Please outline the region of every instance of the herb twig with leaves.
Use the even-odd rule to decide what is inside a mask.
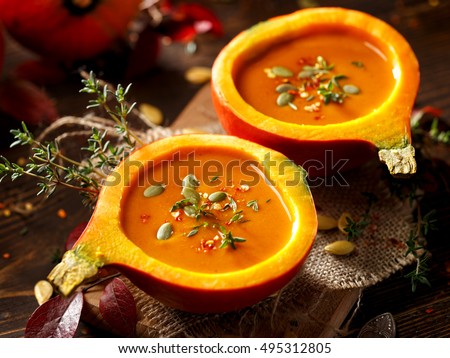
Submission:
[[[97,97],[89,101],[87,108],[91,108],[102,107],[106,112],[116,123],[116,130],[130,147],[134,147],[136,143],[141,146],[144,144],[137,134],[136,134],[128,127],[127,117],[133,110],[136,103],[129,105],[126,99],[130,89],[131,84],[125,88],[119,84],[115,90],[111,90],[107,84],[102,85],[100,81],[96,79],[95,75],[91,72],[88,78],[84,78],[82,82],[85,86],[79,91],[85,93],[93,94]],[[112,94],[117,104],[114,109],[114,110],[108,105],[108,99]]]
[[[450,131],[440,116],[440,111],[434,108],[427,107],[416,112],[411,119],[411,125],[414,145],[416,150],[416,158],[419,170],[415,176],[407,179],[397,179],[387,175],[390,186],[391,192],[401,199],[408,200],[411,208],[415,208],[415,216],[414,225],[406,242],[407,248],[404,256],[413,255],[415,262],[413,270],[405,275],[411,280],[412,291],[416,291],[417,287],[421,284],[430,285],[428,278],[429,269],[428,265],[431,255],[427,247],[427,238],[431,232],[437,229],[436,210],[424,210],[423,202],[429,193],[426,188],[429,183],[430,178],[434,178],[433,180],[441,179],[445,182],[443,184],[448,196],[448,185],[446,178],[442,178],[439,172],[436,168],[433,163],[435,159],[432,153],[436,153],[436,146],[445,145],[449,145]]]
[[[47,196],[51,195],[59,185],[65,187],[79,191],[84,197],[83,204],[88,205],[95,205],[102,183],[108,173],[137,146],[143,144],[139,137],[128,126],[127,117],[132,111],[136,104],[128,105],[126,99],[130,86],[123,88],[120,84],[115,91],[110,90],[107,84],[102,84],[91,71],[89,77],[82,80],[84,87],[79,91],[84,93],[95,94],[96,98],[89,101],[87,108],[102,107],[116,123],[116,130],[125,143],[124,145],[112,145],[107,138],[107,132],[102,132],[94,128],[90,137],[87,141],[87,146],[82,148],[89,156],[85,159],[80,161],[70,158],[63,154],[57,141],[42,143],[34,138],[34,136],[23,122],[21,129],[10,130],[14,137],[14,141],[10,146],[27,145],[32,147],[28,163],[24,166],[12,163],[5,157],[0,156],[0,181],[9,176],[13,180],[23,176],[28,176],[37,180],[37,184],[40,189],[38,195],[43,194]],[[111,97],[117,103],[113,111],[108,103]]]
[[[365,211],[359,220],[354,220],[348,216],[346,219],[347,223],[344,229],[347,235],[347,240],[352,241],[362,236],[363,233],[367,227],[370,223],[370,213],[373,206],[378,199],[376,195],[372,193],[367,192],[363,192],[362,195],[364,195],[368,201],[368,205]]]

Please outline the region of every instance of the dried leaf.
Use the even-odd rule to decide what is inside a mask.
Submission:
[[[102,316],[105,320],[115,332],[126,337],[134,336],[137,322],[137,313],[135,301],[133,296],[123,281],[118,278],[114,278],[105,288],[99,302],[99,309]]]
[[[161,51],[161,44],[159,35],[150,25],[140,32],[137,40],[134,44],[127,65],[125,76],[126,79],[132,80],[139,76],[145,75],[147,73],[155,66],[158,57]]]
[[[83,306],[83,295],[81,291],[68,298],[64,298],[59,295],[51,299],[40,306],[35,310],[29,319],[26,326],[25,333],[25,338],[71,338],[75,335],[80,319]]]

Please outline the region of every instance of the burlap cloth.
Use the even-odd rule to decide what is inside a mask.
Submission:
[[[374,193],[378,199],[370,211],[370,224],[361,236],[355,240],[356,250],[349,256],[333,256],[324,251],[324,246],[345,236],[338,230],[319,231],[315,243],[303,269],[283,290],[253,306],[240,311],[223,314],[195,315],[165,307],[138,289],[124,278],[135,298],[139,313],[139,322],[137,326],[137,336],[144,337],[277,337],[285,336],[308,337],[321,336],[326,329],[336,335],[345,334],[341,327],[334,327],[329,320],[343,295],[352,290],[366,288],[383,280],[413,261],[412,254],[405,257],[406,247],[405,242],[408,238],[411,228],[411,208],[389,192],[381,167],[378,163],[369,163],[365,166],[343,174],[345,185],[322,185],[311,189],[318,213],[338,218],[343,212],[349,212],[355,220],[364,213],[368,206],[367,198],[362,193]],[[73,151],[79,155],[79,148],[85,144],[94,127],[108,131],[114,138],[114,129],[109,121],[96,117],[75,118],[67,117],[61,119],[42,134],[41,140],[57,139],[61,147],[69,153]],[[171,129],[158,127],[141,131],[142,137],[146,142],[175,134]],[[203,130],[216,133],[221,131],[221,127],[210,127]]]

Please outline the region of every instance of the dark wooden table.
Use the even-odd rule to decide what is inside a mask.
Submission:
[[[55,195],[44,203],[31,215],[9,214],[0,209],[0,337],[22,337],[28,317],[38,307],[33,291],[34,284],[46,276],[54,265],[52,259],[63,251],[65,238],[76,225],[89,217],[89,212],[82,206],[79,194],[66,190],[58,190]],[[449,199],[448,193],[428,203],[431,208],[435,204],[444,208],[440,215],[438,230],[429,237],[428,247],[432,254],[429,276],[431,287],[421,285],[413,294],[409,280],[404,277],[409,268],[364,291],[353,318],[348,327],[347,336],[354,337],[366,321],[384,312],[391,312],[396,322],[398,337],[450,337],[450,249],[448,212],[442,202]],[[199,86],[188,83],[183,78],[184,71],[194,65],[210,66],[221,47],[239,31],[261,20],[298,9],[297,1],[217,1],[204,2],[222,19],[225,29],[225,36],[219,40],[206,35],[198,38],[198,51],[193,55],[186,55],[183,46],[176,44],[164,48],[157,65],[149,73],[133,82],[133,95],[135,101],[152,103],[160,108],[165,115],[166,124],[170,124],[179,114],[198,90]],[[407,38],[417,55],[421,68],[421,83],[416,105],[419,109],[427,105],[441,109],[444,118],[450,118],[450,2],[426,0],[402,1],[319,1],[320,6],[336,5],[365,11],[390,23]],[[81,115],[85,113],[86,98],[76,94],[81,86],[79,79],[71,78],[61,85],[46,87],[46,91],[55,99],[60,115]],[[4,181],[0,186],[0,205],[22,202],[33,202],[38,205],[35,186],[26,179],[15,182]],[[12,119],[0,113],[1,153],[13,161],[28,154],[23,150],[8,150],[7,130],[19,126]],[[8,71],[18,62],[33,55],[9,41],[4,71]],[[82,323],[77,336],[86,337],[102,337],[110,335]],[[58,216],[58,209],[64,209],[68,215],[64,218]]]

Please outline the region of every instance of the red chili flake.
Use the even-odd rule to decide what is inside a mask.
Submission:
[[[2,254],[3,259],[7,260],[11,258],[11,254],[8,252]]]
[[[298,95],[298,91],[294,90],[288,90],[287,93],[288,93],[295,96]]]
[[[422,111],[422,112],[431,114],[432,115],[435,117],[441,117],[442,115],[442,110],[431,106],[426,106],[420,110]]]
[[[143,224],[147,223],[150,217],[149,215],[145,214],[141,214],[140,217],[141,221]]]
[[[429,308],[425,310],[425,313],[429,314],[435,311],[431,308]]]
[[[175,221],[178,221],[179,222],[183,220],[183,218],[181,216],[181,215],[177,217],[176,216]]]
[[[57,212],[57,216],[62,219],[65,219],[67,216],[67,214],[65,210],[63,209],[59,209]]]
[[[370,229],[368,230],[372,233],[375,233],[376,232],[378,227],[377,226],[376,224],[370,224],[368,229]]]
[[[3,210],[6,206],[4,203],[0,202],[0,210]]]

